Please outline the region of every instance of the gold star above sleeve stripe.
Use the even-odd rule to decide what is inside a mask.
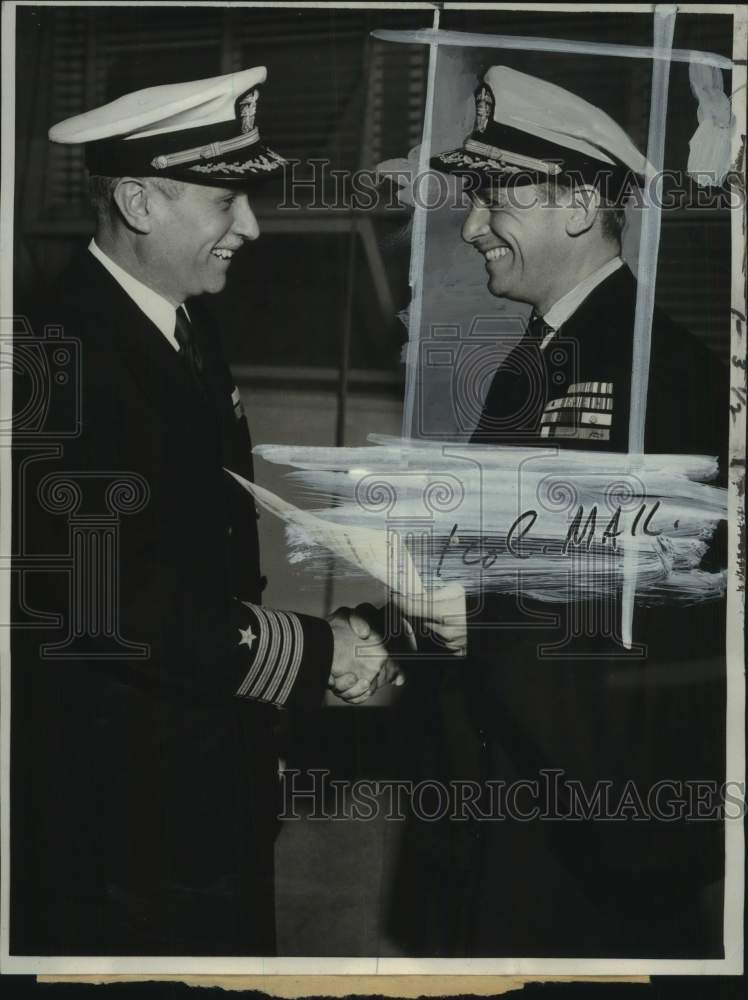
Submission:
[[[296,680],[301,665],[304,648],[304,633],[299,618],[291,612],[280,611],[242,602],[253,614],[258,633],[254,634],[251,627],[239,630],[242,637],[239,645],[246,644],[254,653],[251,665],[236,693],[239,697],[245,697],[280,705],[284,705]],[[256,645],[252,647],[253,640],[257,640]]]
[[[241,636],[241,638],[238,644],[239,645],[245,644],[251,650],[253,644],[257,637],[254,633],[250,625],[247,629],[240,629],[238,630]]]

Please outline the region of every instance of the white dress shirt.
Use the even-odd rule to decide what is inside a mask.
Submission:
[[[141,282],[118,265],[98,247],[93,238],[87,248],[103,265],[140,309],[156,326],[175,350],[179,351],[179,345],[175,337],[176,311],[175,306],[158,293]]]
[[[582,303],[597,286],[622,266],[624,262],[619,255],[607,262],[587,277],[553,304],[543,317],[544,322],[553,328],[553,332],[546,335],[541,344],[541,350],[543,350],[563,324],[569,319]]]

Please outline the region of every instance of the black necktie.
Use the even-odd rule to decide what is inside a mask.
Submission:
[[[526,334],[512,349],[497,370],[486,398],[478,425],[473,433],[471,441],[521,446],[534,438],[540,425],[540,417],[548,397],[548,376],[546,362],[541,346],[544,338],[555,331],[534,310],[527,323]]]
[[[205,399],[209,395],[203,368],[203,360],[196,342],[194,328],[182,306],[176,310],[175,319],[175,338],[180,348],[179,355],[183,360],[188,371],[193,385]]]

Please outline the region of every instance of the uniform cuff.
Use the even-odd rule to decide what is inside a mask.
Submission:
[[[320,707],[328,686],[332,664],[334,643],[332,628],[325,619],[299,615],[304,635],[304,653],[302,663],[293,686],[290,691],[285,704],[287,708],[300,709],[314,709]]]
[[[253,653],[251,665],[236,691],[237,696],[287,707],[317,707],[321,702],[329,677],[332,660],[333,640],[331,626],[324,620],[249,604],[242,602],[252,614],[252,620],[246,629],[240,629],[240,646],[244,641]]]

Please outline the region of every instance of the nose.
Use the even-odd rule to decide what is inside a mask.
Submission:
[[[258,238],[260,234],[259,226],[255,215],[250,206],[248,198],[246,194],[242,194],[234,200],[233,204],[234,214],[234,218],[232,228],[235,233],[246,240],[254,240]]]
[[[462,231],[462,237],[466,242],[471,243],[480,236],[486,234],[490,231],[488,223],[490,214],[487,208],[473,204],[463,224]]]

